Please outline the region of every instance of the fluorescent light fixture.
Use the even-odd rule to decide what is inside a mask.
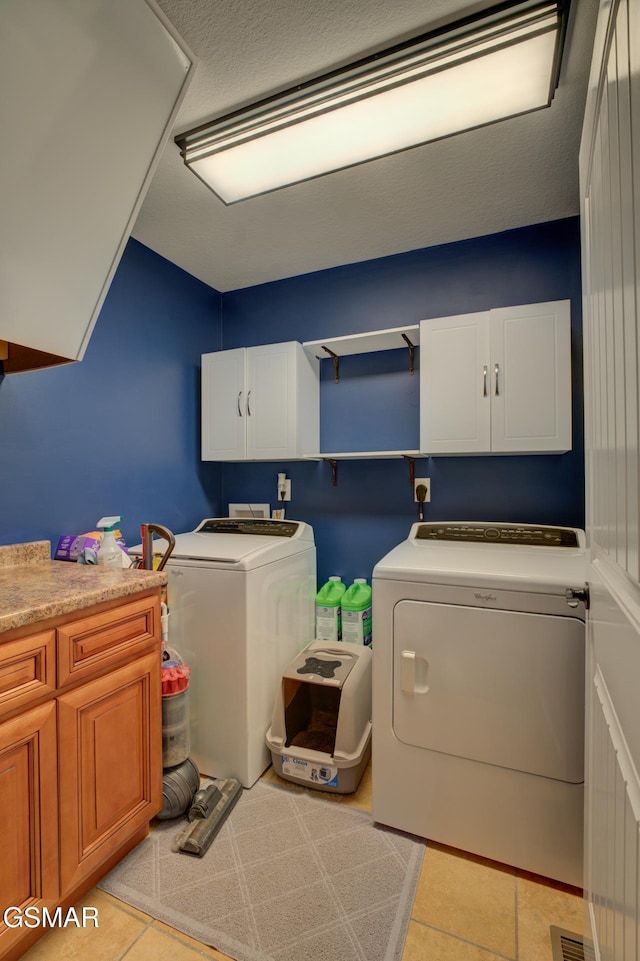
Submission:
[[[175,138],[185,163],[226,205],[360,163],[550,105],[557,84],[568,11],[568,0],[508,2],[391,48],[202,125]]]

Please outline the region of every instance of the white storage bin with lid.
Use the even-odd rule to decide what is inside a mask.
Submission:
[[[266,739],[275,772],[283,778],[305,786],[335,793],[351,793],[356,790],[369,759],[371,750],[371,686],[372,652],[368,647],[350,643],[337,643],[315,640],[304,649],[284,672],[277,692],[271,726],[267,732]]]

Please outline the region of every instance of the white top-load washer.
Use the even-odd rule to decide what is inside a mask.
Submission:
[[[234,777],[249,788],[271,762],[265,741],[282,672],[314,636],[314,601],[316,589],[316,551],[312,527],[300,521],[241,518],[211,518],[203,520],[195,531],[176,535],[174,549],[165,569],[168,575],[169,645],[175,647],[192,669],[190,681],[190,755],[203,774],[220,778]],[[165,541],[154,541],[154,550],[164,550]]]
[[[409,537],[378,562],[373,573],[373,818],[379,822],[574,885],[582,885],[585,606],[586,548],[582,530],[530,525],[450,522],[413,524]]]

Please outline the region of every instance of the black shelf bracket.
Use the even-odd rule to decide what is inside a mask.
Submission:
[[[328,458],[323,458],[324,461],[330,463],[332,472],[332,486],[337,487],[337,463],[338,463],[336,459]]]
[[[339,356],[332,351],[330,349],[323,345],[322,348],[333,360],[334,372],[334,379],[335,383],[339,383]]]
[[[410,485],[413,491],[415,480],[415,458],[409,455],[403,454],[403,458],[409,463],[409,473]]]
[[[407,345],[409,352],[409,371],[410,375],[414,375],[414,369],[415,347],[407,335],[403,333],[401,336]]]

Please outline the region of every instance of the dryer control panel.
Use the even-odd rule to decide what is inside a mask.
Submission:
[[[429,522],[418,526],[415,536],[417,540],[468,542],[500,544],[515,544],[527,546],[562,547],[575,548],[580,547],[577,531],[571,528],[529,525],[450,522]]]

